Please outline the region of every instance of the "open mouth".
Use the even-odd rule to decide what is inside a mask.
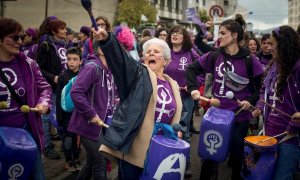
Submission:
[[[152,64],[156,64],[156,61],[154,60],[149,60],[148,64],[151,65]]]

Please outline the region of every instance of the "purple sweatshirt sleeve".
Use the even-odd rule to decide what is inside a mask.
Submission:
[[[75,82],[74,83],[71,89],[71,97],[73,101],[75,107],[78,112],[84,115],[86,120],[90,120],[91,119],[97,115],[95,109],[91,106],[91,102],[87,94],[92,91],[94,83],[95,83],[97,78],[96,76],[97,70],[95,65],[91,64],[86,64],[80,71]]]

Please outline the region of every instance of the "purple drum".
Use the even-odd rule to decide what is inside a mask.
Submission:
[[[244,157],[244,161],[242,171],[242,176],[243,176],[245,180],[272,180],[273,178],[273,173],[276,161],[277,151],[277,139],[273,138],[267,141],[265,141],[261,143],[257,143],[264,139],[269,138],[269,136],[249,136],[245,138]]]
[[[229,150],[232,133],[233,129],[234,117],[235,116],[232,111],[224,110],[212,107],[207,111],[202,120],[200,127],[200,132],[198,148],[198,153],[201,158],[206,159],[213,160],[217,162],[221,162],[225,160],[227,156]]]
[[[24,129],[16,128],[4,127],[0,127],[0,179],[10,179],[27,180],[29,175],[31,171],[37,155],[37,147],[34,141],[30,135]]]
[[[151,180],[155,179],[166,180],[172,179],[173,180],[184,180],[184,174],[186,165],[186,161],[189,151],[190,147],[189,143],[185,142],[184,140],[178,139],[177,141],[172,139],[167,138],[161,135],[157,135],[152,138],[148,153],[147,170],[145,170],[149,172],[143,174],[140,179],[145,180]]]

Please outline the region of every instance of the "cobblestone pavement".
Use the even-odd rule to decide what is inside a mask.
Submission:
[[[61,141],[54,141],[55,145],[55,149],[59,153],[61,158],[58,160],[50,160],[45,157],[44,158],[44,165],[46,177],[47,180],[72,180],[76,178],[76,173],[72,173],[64,171],[64,159],[63,154],[60,149]],[[199,135],[195,134],[193,134],[191,140],[191,163],[192,177],[187,180],[198,180],[199,178],[201,166],[201,160],[199,156],[198,155],[198,145]],[[227,167],[227,163],[225,162],[220,164],[219,169],[219,180],[229,180],[231,172],[229,168]],[[108,176],[110,180],[114,180],[117,179],[117,165],[113,163],[113,170],[109,176]],[[194,123],[195,127],[199,128],[200,126],[201,117],[199,116],[194,116]],[[82,151],[80,159],[81,159],[83,164],[85,154],[84,149],[82,146]]]

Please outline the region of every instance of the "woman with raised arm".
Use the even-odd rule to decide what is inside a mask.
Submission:
[[[95,45],[100,46],[106,58],[108,65],[112,72],[119,92],[120,102],[114,114],[111,126],[107,130],[105,135],[103,144],[100,148],[100,150],[114,159],[118,159],[119,167],[119,179],[139,179],[140,175],[142,174],[149,146],[154,129],[165,125],[178,123],[181,117],[182,105],[178,84],[172,79],[168,75],[164,74],[164,69],[170,60],[170,49],[165,41],[155,38],[147,41],[143,46],[144,65],[135,61],[126,51],[118,41],[115,35],[102,29],[94,32],[94,38],[98,41]]]

